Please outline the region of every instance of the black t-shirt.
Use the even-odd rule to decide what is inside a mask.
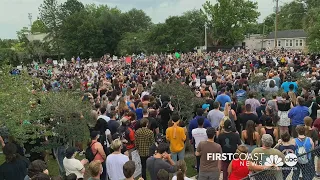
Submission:
[[[232,132],[228,133],[224,133],[220,134],[219,135],[217,139],[217,143],[221,145],[222,151],[224,153],[235,153],[237,149],[238,145],[242,144],[241,143],[240,137],[239,134]],[[232,161],[228,159],[224,162],[230,162]]]
[[[261,124],[259,121],[258,116],[252,113],[243,113],[239,116],[241,117],[239,118],[241,123],[244,129],[246,126],[247,121],[252,120],[254,122],[255,122],[256,125]]]
[[[114,120],[109,120],[108,123],[108,127],[111,133],[111,135],[115,134],[117,132],[118,128],[120,125],[118,121]]]
[[[24,179],[27,174],[27,169],[29,165],[29,161],[23,157],[20,157],[20,158],[16,160],[13,162],[4,162],[0,167],[0,179],[9,180],[24,180]]]
[[[158,124],[155,118],[151,117],[147,117],[147,118],[149,121],[148,128],[154,132],[155,134],[155,129],[159,128],[158,127]],[[137,130],[140,128],[141,128],[140,121],[140,120],[136,122],[134,129]]]

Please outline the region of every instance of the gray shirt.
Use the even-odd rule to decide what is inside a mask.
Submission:
[[[212,127],[217,128],[219,127],[220,123],[224,116],[224,113],[219,110],[215,109],[214,109],[210,111],[209,112],[207,116],[207,117],[211,123]]]
[[[149,157],[146,162],[146,165],[149,172],[152,180],[156,180],[157,178],[157,173],[162,169],[166,170],[169,173],[175,173],[176,171],[176,166],[173,166],[167,162],[159,158]]]

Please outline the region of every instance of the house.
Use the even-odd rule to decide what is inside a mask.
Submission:
[[[277,48],[293,49],[298,50],[305,50],[307,49],[307,45],[306,41],[307,39],[307,35],[305,31],[301,29],[296,29],[298,30],[290,30],[278,31],[277,34]],[[272,32],[264,38],[264,48],[268,48],[273,49],[275,48],[275,34],[276,33]]]
[[[305,31],[301,29],[296,29],[298,30],[290,30],[278,31],[277,34],[277,48],[279,49],[281,48],[299,50],[307,50],[307,46],[306,42],[307,38],[307,35]],[[275,35],[274,31],[269,34],[270,35],[264,36],[260,34],[256,34],[250,35],[245,38],[243,42],[247,48],[255,50],[259,50],[263,48],[268,49],[274,49],[275,47],[274,41]]]
[[[46,33],[33,33],[35,34],[30,34],[26,35],[27,38],[30,42],[35,41],[41,41],[39,42],[47,41],[45,38],[49,35]]]

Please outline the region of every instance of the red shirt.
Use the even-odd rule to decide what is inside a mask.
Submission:
[[[319,118],[315,120],[313,124],[313,127],[318,130],[318,136],[320,139],[320,118]]]
[[[234,159],[236,160],[232,160],[232,169],[231,173],[229,177],[229,180],[239,180],[244,178],[248,176],[249,172],[248,166],[247,166],[249,162],[246,160]]]

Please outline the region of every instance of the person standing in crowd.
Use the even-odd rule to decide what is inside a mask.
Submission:
[[[17,147],[15,144],[11,143],[7,143],[3,148],[3,152],[5,156],[5,161],[0,167],[0,179],[7,180],[24,180],[27,174],[27,169],[29,165],[29,161],[25,158],[21,156],[17,153]]]
[[[203,112],[204,110],[203,115],[205,117],[207,117],[208,113],[210,109],[210,104],[203,104],[202,106]]]
[[[290,134],[287,132],[283,132],[285,133],[281,134],[281,138],[278,143],[275,147],[277,149],[285,155],[285,156],[290,153],[295,153],[295,142],[291,140]],[[285,179],[287,178],[291,171],[291,170],[284,169],[282,172],[283,172],[283,179]],[[284,167],[288,167],[285,163],[284,166]]]
[[[125,178],[125,180],[134,180],[135,178],[134,179],[134,174],[136,169],[135,162],[131,161],[127,161],[123,166],[123,171]],[[139,178],[138,180],[144,180],[143,178]]]
[[[320,110],[320,107],[316,101],[316,97],[313,95],[309,95],[306,103],[306,106],[310,108],[309,109],[310,117],[314,120],[312,121],[316,120],[317,116],[317,112],[319,108]]]
[[[230,163],[228,167],[228,180],[238,180],[246,178],[249,174],[250,171],[261,171],[266,169],[268,167],[255,164],[252,162],[247,160],[248,154],[248,149],[243,145],[239,145],[236,151],[235,158]]]
[[[217,143],[221,145],[222,151],[224,153],[232,153],[232,154],[236,152],[238,145],[242,144],[241,143],[240,137],[238,133],[232,132],[233,131],[232,124],[231,120],[225,120],[223,128],[224,128],[224,132],[218,135]],[[223,161],[221,161],[221,168],[223,172],[223,180],[228,180],[228,167],[231,161],[231,159],[227,159]]]
[[[203,110],[202,108],[198,108],[197,111],[197,116],[189,122],[188,134],[190,142],[190,144],[194,144],[194,139],[192,139],[192,133],[193,129],[199,128],[198,119],[202,118],[204,120],[203,127],[204,128],[206,128],[211,127],[211,123],[210,122],[207,118],[203,116]],[[194,149],[196,147],[195,145]]]
[[[216,101],[217,103],[218,101],[221,106],[221,108],[220,106],[221,110],[224,110],[225,104],[225,103],[230,102],[231,102],[231,100],[230,95],[229,97],[226,93],[226,91],[223,87],[220,92],[221,92],[221,94],[217,96]]]
[[[262,98],[260,101],[260,106],[256,108],[256,113],[258,117],[259,120],[264,113],[265,115],[265,110],[267,106],[266,105],[266,98]]]
[[[208,115],[207,117],[210,122],[211,122],[211,126],[216,129],[218,128],[224,116],[224,113],[220,111],[220,103],[218,102],[214,102],[213,106],[213,110],[209,111]]]
[[[186,177],[186,173],[187,169],[186,162],[183,160],[179,160],[176,165],[177,167],[177,171],[175,176],[173,176],[172,180],[191,180],[190,178]]]
[[[120,125],[120,122],[116,120],[116,115],[117,115],[116,111],[111,111],[110,116],[111,117],[109,121],[108,122],[108,127],[110,131],[111,135],[115,134],[117,131]]]
[[[254,99],[254,94],[253,92],[249,92],[248,97],[249,95],[249,100],[248,98],[245,102],[245,106],[246,105],[250,104],[251,106],[251,112],[256,113],[257,106],[258,108],[260,105],[259,99],[258,101],[255,97]]]
[[[154,133],[149,129],[148,128],[148,124],[149,122],[147,118],[142,118],[144,119],[140,120],[140,124],[142,127],[137,130],[135,134],[136,144],[136,148],[138,151],[140,157],[142,170],[142,178],[145,180],[147,180],[146,173],[146,163],[147,159],[149,156],[149,147],[151,147],[154,143]]]
[[[282,154],[279,150],[275,149],[272,148],[273,143],[273,139],[271,135],[267,134],[263,134],[261,139],[262,145],[262,147],[258,147],[254,149],[251,153],[252,156],[257,157],[253,162],[260,165],[266,165],[266,157],[270,157],[270,155],[276,155],[281,158],[284,159],[284,154]],[[272,172],[272,177],[267,177],[270,178],[282,179],[282,171],[280,170],[275,170],[273,174]],[[262,157],[261,155],[262,153]],[[260,164],[261,163],[263,164]],[[270,165],[271,167],[271,164]]]
[[[199,144],[201,141],[205,141],[209,138],[207,138],[206,129],[204,127],[204,118],[199,118],[198,120],[197,118],[198,124],[198,128],[192,130],[192,138],[194,142],[195,147],[194,152],[196,152],[196,146],[197,148]],[[199,173],[200,159],[200,157],[198,156],[196,156],[196,161],[197,173]]]
[[[150,117],[148,108],[143,108],[143,118],[149,119],[148,120],[148,127],[154,134],[155,135],[159,133],[159,127],[155,118],[151,117]]]
[[[102,119],[104,119],[107,123],[110,119],[111,118],[107,116],[107,111],[105,107],[101,107],[100,110],[100,114],[97,118],[97,120],[101,118]]]
[[[174,112],[172,116],[172,118],[173,126],[168,128],[166,131],[166,138],[170,144],[170,150],[173,161],[177,162],[178,158],[180,160],[184,160],[185,150],[185,146],[186,136],[184,128],[180,127],[179,126],[180,121],[180,117],[178,113],[176,112]]]
[[[166,142],[166,138],[163,134],[159,133],[160,134],[157,134],[155,138],[155,142],[150,146],[149,151],[149,157],[155,155],[157,149],[159,144],[161,143],[165,143]]]
[[[197,148],[196,152],[196,156],[200,156],[200,167],[199,171],[198,180],[209,180],[207,179],[214,180],[219,180],[221,168],[221,161],[216,159],[213,159],[213,157],[208,159],[208,154],[212,154],[213,155],[217,153],[222,154],[222,149],[220,145],[214,142],[215,134],[216,134],[216,130],[212,127],[213,128],[209,128],[206,130],[208,139],[209,140],[200,142]]]
[[[106,164],[105,162],[106,158],[106,154],[104,150],[103,146],[98,140],[100,136],[100,132],[98,131],[95,131],[91,132],[91,141],[90,145],[92,153],[95,155],[93,160],[95,161],[96,160],[101,162],[103,169],[103,173],[101,175],[101,180],[105,180],[106,178]]]
[[[118,132],[121,136],[121,140],[124,140],[125,142],[126,149],[129,151],[133,149],[135,146],[135,134],[133,130],[129,127],[130,125],[130,121],[128,117],[124,117],[120,120],[121,124],[118,129]]]
[[[268,134],[272,136],[274,144],[273,143],[272,148],[276,143],[277,142],[279,137],[278,130],[279,129],[276,129],[273,123],[273,121],[272,117],[268,116],[267,117],[265,120],[265,127],[261,128],[260,133],[262,134],[260,135],[267,134]],[[268,113],[270,110],[268,110],[269,108],[267,110]]]
[[[158,145],[157,151],[155,155],[147,159],[147,168],[149,172],[151,179],[152,180],[157,179],[158,172],[162,169],[163,169],[169,173],[175,173],[177,170],[175,164],[175,162],[171,159],[171,155],[169,153],[168,155],[169,148],[168,144],[164,143],[162,143]]]
[[[253,114],[251,106],[250,104],[246,104],[245,107],[245,112],[240,115],[239,119],[242,125],[242,129],[245,129],[243,128],[247,126],[246,125],[247,121],[252,120],[255,124],[255,126],[261,125],[260,121],[259,121],[258,117],[254,112]]]
[[[283,82],[281,86],[281,88],[285,91],[283,92],[288,93],[289,91],[290,86],[292,83],[293,87],[293,92],[296,93],[297,93],[298,89],[298,84],[296,82],[292,82],[291,76],[288,76],[287,79],[287,81]]]
[[[293,173],[292,180],[298,180],[299,178],[300,173],[302,170],[302,176],[304,180],[312,180],[315,174],[314,165],[314,160],[311,154],[313,153],[307,153],[314,149],[314,143],[311,138],[310,138],[305,135],[305,131],[306,131],[305,127],[301,125],[296,126],[296,131],[298,135],[296,139],[295,137],[296,149],[295,153],[298,157],[298,161],[297,170],[294,170]]]
[[[36,175],[41,173],[48,174],[49,174],[48,168],[46,163],[44,161],[40,160],[36,160],[34,161],[29,165],[27,175],[24,179],[25,180],[29,180]]]
[[[304,118],[307,116],[309,116],[309,111],[308,107],[304,106],[305,100],[304,102],[304,98],[300,97],[298,97],[297,100],[297,106],[292,108],[289,112],[287,117],[291,119],[291,129],[292,137],[296,138],[298,136],[296,130],[295,130],[298,125],[303,125],[304,123]]]
[[[116,180],[123,179],[125,178],[123,174],[123,165],[129,160],[128,156],[125,155],[121,153],[122,143],[120,139],[115,139],[111,144],[111,148],[112,148],[114,152],[107,157],[106,163],[108,175],[110,179],[111,180]]]
[[[160,110],[159,114],[161,117],[161,124],[160,122],[162,129],[161,133],[162,132],[164,135],[166,132],[167,127],[168,129],[168,124],[170,120],[170,117],[173,111],[173,108],[170,101],[165,101],[165,103],[164,101]]]
[[[157,174],[157,179],[155,180],[169,180],[169,173],[165,170],[164,169],[160,169],[158,173]]]
[[[101,180],[100,177],[103,171],[102,165],[101,161],[97,160],[95,160],[91,162],[90,163],[88,167],[88,171],[90,174],[90,176],[88,180]]]
[[[291,107],[291,103],[289,99],[288,100],[289,96],[285,93],[282,94],[282,99],[277,101],[278,111],[278,115],[280,119],[278,123],[280,130],[280,135],[286,132],[290,132],[289,131],[288,127],[290,126],[290,119],[288,117],[288,113]]]
[[[76,174],[77,178],[84,178],[85,169],[84,164],[85,166],[88,162],[88,160],[84,159],[81,161],[80,162],[77,158],[76,160],[75,157],[77,153],[76,148],[72,147],[70,147],[66,149],[66,156],[63,160],[63,165],[65,169],[67,177],[70,174]]]

